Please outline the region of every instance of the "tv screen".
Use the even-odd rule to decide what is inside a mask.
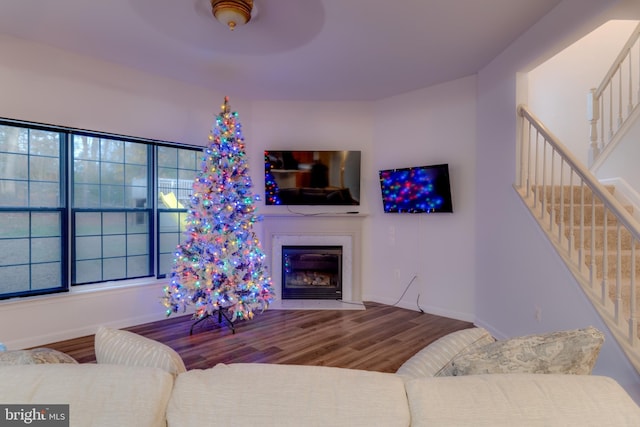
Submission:
[[[264,152],[265,158],[265,205],[360,205],[360,185],[361,151],[317,150],[305,150],[283,151],[268,150]]]
[[[383,170],[379,171],[379,175],[384,213],[420,213],[453,212],[449,177],[448,164],[433,165]]]

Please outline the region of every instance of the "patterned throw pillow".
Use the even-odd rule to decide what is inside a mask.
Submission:
[[[35,348],[37,349],[25,350],[20,350],[4,351],[0,352],[0,365],[18,365],[37,364],[60,363],[68,363],[77,364],[78,362],[70,356],[62,352],[48,348]]]
[[[184,363],[179,354],[170,347],[157,341],[142,336],[132,332],[104,327],[100,327],[95,336],[95,351],[97,364],[116,364],[134,366],[156,367],[175,375],[186,371]]]
[[[440,338],[430,344],[410,358],[398,369],[396,373],[406,378],[413,378],[451,375],[450,371],[451,367],[450,363],[453,358],[467,351],[470,351],[495,341],[488,331],[479,327],[475,327],[462,330],[451,333]]]
[[[505,340],[500,340],[459,356],[452,361],[454,375],[492,374],[499,373],[590,374],[595,364],[604,340],[604,334],[592,326],[588,328],[519,337]]]

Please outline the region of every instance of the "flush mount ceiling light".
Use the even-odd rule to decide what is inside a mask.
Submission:
[[[212,13],[218,21],[233,30],[238,26],[246,24],[251,18],[253,6],[253,0],[211,0]]]

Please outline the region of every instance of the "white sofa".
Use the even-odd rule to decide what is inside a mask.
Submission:
[[[640,426],[640,409],[615,381],[607,377],[584,375],[518,373],[437,377],[426,375],[410,376],[405,368],[396,374],[327,367],[261,364],[221,364],[206,370],[186,370],[177,353],[164,345],[124,331],[102,329],[96,336],[97,364],[77,364],[67,363],[0,366],[0,404],[69,404],[71,426],[242,426],[502,426]],[[404,368],[414,367],[422,355],[418,354]],[[442,347],[445,340],[439,340],[432,348]]]

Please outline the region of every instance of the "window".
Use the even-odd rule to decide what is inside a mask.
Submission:
[[[81,135],[73,135],[73,190],[72,229],[74,237],[72,270],[73,284],[80,284],[149,276],[154,273],[151,253],[152,217],[152,206],[148,202],[151,198],[148,184],[151,180],[149,167],[153,146],[149,144]]]
[[[66,266],[63,226],[65,215],[64,178],[61,172],[64,162],[65,135],[54,131],[0,124],[0,278],[0,292],[7,297],[23,294],[60,291],[67,287],[63,276]]]
[[[168,147],[158,147],[157,153],[158,173],[158,210],[159,252],[158,270],[160,278],[166,276],[170,271],[172,266],[176,247],[184,241],[184,230],[187,212],[188,201],[191,195],[193,181],[199,166],[199,161],[202,153],[182,148]]]
[[[41,294],[68,290],[69,286],[146,277],[165,277],[171,268],[176,244],[180,242],[193,180],[202,148],[171,145],[167,143],[8,120],[0,120],[0,278],[0,298]]]

